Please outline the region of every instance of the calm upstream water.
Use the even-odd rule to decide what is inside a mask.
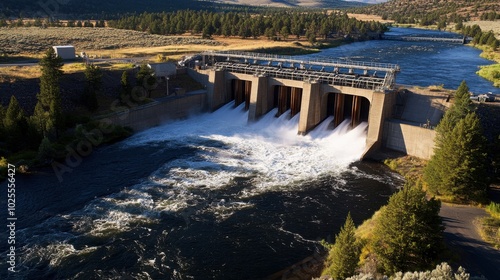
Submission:
[[[120,143],[99,149],[62,177],[61,183],[50,169],[36,176],[16,176],[16,184],[16,257],[16,273],[7,273],[6,256],[8,252],[6,231],[2,231],[0,240],[1,264],[0,279],[119,279],[124,276],[131,276],[123,279],[260,279],[299,261],[318,250],[320,239],[330,240],[339,229],[349,210],[357,224],[373,214],[403,182],[380,164],[357,161],[365,148],[366,122],[349,132],[346,122],[333,131],[328,129],[328,119],[307,136],[297,136],[298,118],[274,118],[274,110],[252,126],[246,123],[247,113],[229,104],[217,112],[163,125],[138,134]],[[475,76],[476,67],[490,63],[478,57],[479,52],[471,48],[453,44],[422,42],[370,41],[323,51],[320,55],[400,64],[402,70],[397,83],[422,85],[443,84],[450,89],[456,87],[465,78],[474,92],[494,91],[490,83]],[[6,185],[2,185],[0,220],[6,221]],[[417,32],[399,29],[394,32]]]
[[[396,78],[398,84],[423,86],[436,85],[442,85],[449,89],[456,89],[460,84],[462,80],[466,81],[472,92],[477,93],[485,93],[490,91],[500,95],[500,89],[493,86],[491,82],[475,74],[480,66],[494,63],[480,57],[481,50],[460,44],[440,42],[412,42],[383,40],[369,41],[346,45],[336,48],[324,50],[320,53],[310,56],[319,57],[335,57],[353,60],[400,64],[401,71]],[[445,32],[407,28],[392,28],[388,35],[394,35],[462,38],[456,34]]]

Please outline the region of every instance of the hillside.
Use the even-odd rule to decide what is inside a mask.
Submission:
[[[95,0],[77,1],[73,0],[59,1],[44,1],[22,0],[2,0],[0,3],[0,17],[4,16],[9,17],[39,17],[44,18],[49,16],[54,17],[60,17],[66,15],[73,15],[81,17],[86,15],[101,16],[106,16],[126,13],[145,12],[173,11],[180,9],[213,9],[216,5],[212,2],[193,0],[174,1],[166,0],[143,0],[139,1],[131,0],[109,0],[105,1]]]
[[[385,19],[390,19],[400,23],[419,24],[424,26],[437,23],[441,21],[449,23],[452,22],[456,23],[460,21],[468,20],[487,19],[491,20],[496,18],[500,18],[500,2],[497,0],[390,0],[388,2],[356,9],[356,12],[360,13],[373,14],[381,16]]]
[[[261,9],[264,7],[292,7],[315,8],[339,8],[358,7],[366,4],[358,2],[351,2],[339,0],[185,0],[181,1],[163,0],[144,0],[140,1],[132,0],[109,0],[105,1],[95,0],[78,1],[74,0],[58,1],[7,0],[0,1],[0,18],[11,17],[36,17],[43,18],[50,17],[70,19],[94,18],[106,19],[115,18],[121,15],[132,13],[172,11],[188,9],[193,10],[221,10],[225,11],[244,10],[250,11]],[[366,1],[380,1],[378,0],[363,0]]]
[[[380,2],[385,0],[367,0],[353,1],[331,0],[215,0],[214,2],[222,3],[227,4],[233,4],[253,6],[278,7],[294,7],[317,8],[337,8],[352,7],[361,6],[365,5],[361,2],[367,2],[378,1]]]

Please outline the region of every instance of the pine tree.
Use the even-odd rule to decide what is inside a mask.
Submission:
[[[121,85],[120,100],[121,98],[122,103],[126,103],[130,96],[131,90],[131,88],[129,80],[127,71],[124,71],[122,74],[120,83]]]
[[[355,274],[361,252],[361,249],[354,235],[356,228],[349,212],[344,225],[335,239],[335,243],[329,253],[327,261],[327,266],[322,274],[327,275],[335,279],[344,279]]]
[[[437,128],[436,146],[434,155],[424,169],[424,179],[428,185],[428,189],[432,194],[448,196],[452,199],[461,200],[479,200],[484,196],[487,184],[487,180],[486,165],[484,161],[486,157],[486,143],[482,133],[482,128],[479,119],[476,114],[472,112],[469,90],[464,80],[455,94],[454,103],[444,116]]]
[[[31,119],[33,124],[41,135],[45,135],[49,133],[57,135],[58,130],[62,129],[63,123],[61,108],[61,100],[59,82],[63,72],[62,72],[61,68],[63,65],[62,60],[55,52],[53,48],[49,48],[45,55],[40,62],[42,74],[40,78],[40,92],[37,96],[38,102],[35,108],[34,114]]]
[[[437,144],[434,155],[429,162],[424,171],[424,178],[428,185],[429,190],[434,194],[449,196],[459,201],[480,200],[485,196],[488,185],[486,157],[486,141],[483,135],[479,117],[473,112],[462,118],[448,134],[441,137],[442,140]]]
[[[4,129],[4,127],[3,120],[5,119],[6,111],[4,107],[3,107],[1,103],[0,104],[0,142],[4,140],[5,140],[6,133]]]
[[[427,200],[425,192],[421,190],[420,186],[416,186],[406,185],[403,189],[390,197],[388,205],[381,210],[380,217],[375,227],[375,234],[373,247],[379,264],[385,273],[392,274],[398,271],[411,271],[429,268],[434,265],[441,247],[443,229],[441,224],[441,220],[439,216],[440,202],[434,199]]]
[[[12,95],[10,100],[9,105],[5,113],[5,118],[3,119],[3,123],[4,127],[8,130],[16,129],[19,125],[25,118],[25,114],[23,110],[20,106],[18,101],[17,100],[14,95]]]
[[[84,93],[82,97],[83,98],[83,102],[89,110],[93,112],[97,110],[99,106],[97,98],[97,93],[100,89],[102,85],[102,73],[101,69],[93,64],[91,64],[86,66],[84,73],[86,78],[86,84],[84,89]]]
[[[137,85],[142,86],[147,92],[150,97],[151,91],[154,87],[156,81],[154,76],[153,75],[153,70],[149,68],[146,64],[142,64],[136,76],[137,81]]]
[[[462,81],[454,96],[454,103],[446,112],[443,118],[436,129],[438,135],[437,139],[437,143],[443,141],[443,137],[449,134],[459,121],[472,111],[470,98],[469,89],[465,81]]]
[[[25,141],[24,137],[27,130],[27,124],[24,110],[20,106],[15,96],[11,96],[10,102],[8,107],[5,113],[5,117],[3,119],[3,125],[6,136],[7,143],[11,150],[19,150],[25,148],[24,145]]]

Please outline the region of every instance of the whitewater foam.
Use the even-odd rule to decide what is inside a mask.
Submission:
[[[214,188],[228,184],[231,179],[237,176],[255,177],[255,185],[259,188],[264,188],[287,185],[324,174],[339,174],[347,169],[349,164],[359,159],[365,148],[367,123],[363,123],[351,130],[349,126],[349,120],[345,121],[333,131],[328,128],[333,118],[328,118],[313,131],[305,136],[297,135],[299,114],[290,119],[290,111],[276,118],[277,109],[270,112],[255,123],[247,124],[248,113],[243,111],[243,105],[233,109],[234,104],[228,104],[216,112],[177,122],[171,123],[140,133],[125,143],[123,147],[148,145],[152,144],[169,146],[181,144],[196,148],[200,151],[194,156],[169,162],[162,169],[165,173],[152,179],[157,183],[177,187],[187,188],[196,186]],[[210,141],[214,141],[219,145],[211,145]]]

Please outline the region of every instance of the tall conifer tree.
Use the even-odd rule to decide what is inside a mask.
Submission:
[[[55,52],[53,48],[49,48],[40,62],[42,74],[40,78],[40,92],[37,96],[38,100],[34,113],[31,119],[32,123],[36,128],[40,134],[45,135],[49,133],[57,135],[57,131],[62,128],[63,124],[61,102],[60,89],[59,85],[60,79],[63,73],[61,69],[63,65],[62,60]]]
[[[446,113],[436,129],[437,133],[435,150],[434,155],[424,169],[424,179],[428,185],[428,190],[433,194],[446,196],[460,201],[475,200],[480,200],[485,197],[488,180],[487,176],[486,151],[486,141],[483,135],[481,124],[477,115],[472,111],[469,90],[464,80],[455,94],[454,103]]]
[[[329,253],[327,261],[328,267],[323,271],[323,275],[327,275],[335,279],[344,279],[355,274],[355,271],[358,266],[359,258],[361,253],[361,249],[354,235],[356,228],[349,212],[345,223],[340,232],[335,239],[335,243]]]
[[[435,194],[449,196],[461,201],[476,200],[480,200],[485,197],[488,184],[486,142],[482,132],[482,128],[478,116],[473,112],[468,114],[456,124],[456,126],[446,135],[442,137],[443,140],[437,145],[434,156],[431,159],[425,169],[424,176],[430,191]]]
[[[5,117],[3,119],[3,125],[6,139],[9,146],[12,150],[19,150],[23,148],[23,143],[25,142],[24,135],[27,129],[27,124],[24,110],[20,106],[16,98],[12,95],[10,100],[9,105],[5,113]]]
[[[99,105],[98,103],[97,94],[100,89],[102,85],[102,72],[100,68],[93,64],[89,64],[91,65],[87,65],[84,73],[86,78],[86,83],[84,91],[83,100],[84,103],[87,107],[92,112],[97,110]]]
[[[396,194],[392,195],[387,206],[381,210],[380,218],[375,228],[375,235],[373,247],[379,263],[384,272],[390,274],[400,271],[412,271],[430,268],[434,265],[441,247],[442,237],[442,229],[441,220],[439,216],[440,202],[433,199],[428,200],[424,191],[418,186],[407,185],[400,191]]]

